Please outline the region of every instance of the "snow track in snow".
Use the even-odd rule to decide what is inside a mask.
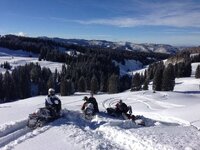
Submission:
[[[0,148],[3,147],[11,142],[16,140],[20,137],[26,134],[31,131],[31,130],[26,127],[27,120],[23,120],[19,121],[13,122],[6,124],[5,124],[1,126],[0,127]]]
[[[44,126],[44,127],[33,130],[32,130],[26,126],[27,124],[27,120],[20,120],[22,121],[11,122],[13,123],[2,125],[0,128],[0,149],[7,150],[13,149],[15,146],[23,142],[40,134],[44,132],[50,128],[51,128],[51,125]]]
[[[120,97],[116,97],[114,98],[110,98],[103,101],[102,104],[105,109],[109,107],[111,107],[119,101]]]
[[[19,130],[25,127],[27,122],[27,120],[23,120],[19,121],[13,122],[7,124],[1,125],[0,128],[0,138],[9,134],[17,130]]]
[[[13,141],[17,140],[17,139],[26,134],[31,131],[29,130],[31,129],[29,129],[25,127],[24,129],[20,129],[13,132],[5,136],[0,138],[0,148],[12,142]]]
[[[183,105],[179,105],[166,102],[158,101],[154,99],[143,96],[138,96],[137,94],[136,99],[136,100],[147,105],[151,110],[162,110],[166,108],[170,108],[183,107]]]

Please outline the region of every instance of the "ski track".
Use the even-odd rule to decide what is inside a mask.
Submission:
[[[112,107],[114,103],[115,105],[118,100],[119,102],[120,97],[114,97],[116,98],[111,98],[107,99],[102,102],[102,106],[106,109],[106,108],[111,107]]]
[[[40,134],[46,131],[51,128],[51,123],[48,125],[41,128],[38,128],[34,130],[32,130],[26,126],[27,120],[21,120],[23,121],[19,121],[8,124],[6,124],[0,127],[0,149],[4,150],[8,150],[12,149],[17,145],[23,142]]]
[[[149,98],[144,96],[140,96],[136,95],[136,98],[133,100],[135,100],[146,105],[149,109],[154,111],[166,109],[170,108],[179,107],[183,107],[183,105],[179,105],[165,102],[157,101],[154,99]],[[133,99],[131,98],[126,98],[129,99]]]
[[[6,124],[0,126],[0,138],[9,134],[17,130],[19,130],[25,127],[26,125],[27,120],[26,119],[24,120],[13,122]]]
[[[145,135],[141,134],[141,135],[131,131],[132,130],[139,128],[141,128],[141,126],[133,125],[133,123],[129,124],[131,123],[127,121],[122,121],[118,120],[120,121],[110,121],[110,122],[99,127],[98,130],[103,134],[106,139],[119,144],[119,145],[125,149],[130,150],[134,149],[137,150],[152,150],[156,149],[163,150],[171,150],[176,149],[175,147],[179,148],[179,144],[169,145],[164,141],[163,144],[158,142],[159,140],[152,139],[151,135],[147,134],[147,138]],[[154,110],[161,110],[157,108],[164,106],[163,105],[166,103],[160,103],[153,105],[155,100],[153,99],[148,98],[140,96],[137,96],[135,100],[139,102],[140,103],[144,103],[149,109]],[[170,123],[160,122],[154,121],[150,119],[145,119],[145,123],[147,127],[159,126],[165,126],[169,127],[176,128],[180,125],[176,123]],[[106,106],[112,107],[112,104],[116,102],[116,98],[111,98],[103,101],[103,107],[106,108]],[[178,105],[168,103],[168,105],[164,108],[179,107],[183,107]],[[143,98],[142,99],[146,98],[145,99],[144,101],[137,100],[139,99]],[[165,134],[163,135],[167,136],[169,135]],[[146,131],[145,127],[143,127]],[[176,137],[175,140],[177,140]],[[156,105],[156,109],[155,106]]]
[[[23,120],[10,123],[11,124],[6,124],[0,127],[0,149],[5,150],[9,150],[14,149],[14,147],[30,139],[48,130],[54,126],[58,126],[62,125],[61,127],[64,133],[65,132],[70,133],[72,134],[68,135],[76,144],[78,144],[82,143],[83,147],[81,148],[87,150],[91,150],[95,149],[100,150],[104,149],[107,150],[123,150],[123,148],[121,147],[116,143],[106,139],[101,132],[95,130],[99,127],[99,126],[105,123],[105,121],[99,121],[101,122],[95,121],[93,122],[86,120],[83,119],[81,113],[78,111],[72,111],[64,110],[64,118],[61,118],[41,128],[38,128],[34,130],[29,129],[26,125],[27,120]]]

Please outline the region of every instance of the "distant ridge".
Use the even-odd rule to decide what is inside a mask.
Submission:
[[[94,40],[76,39],[68,39],[58,38],[38,37],[44,39],[52,40],[56,42],[72,45],[88,46],[93,47],[108,48],[120,50],[136,51],[147,52],[165,53],[168,54],[174,54],[178,52],[179,52],[179,48],[177,47],[172,46],[167,44],[162,44],[144,43],[138,44],[130,42],[114,42],[103,40]]]

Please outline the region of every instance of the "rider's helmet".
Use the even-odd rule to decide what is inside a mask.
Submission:
[[[86,101],[88,100],[88,97],[86,96],[84,96],[83,100]]]
[[[52,88],[51,87],[48,91],[48,94],[52,96],[55,95],[55,90]]]
[[[122,100],[120,98],[119,103],[122,103]]]

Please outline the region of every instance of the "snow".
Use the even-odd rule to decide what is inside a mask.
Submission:
[[[13,69],[18,66],[24,66],[25,64],[32,63],[37,63],[42,67],[46,67],[50,69],[53,73],[54,72],[56,68],[59,71],[61,71],[62,67],[62,63],[59,63],[47,61],[38,61],[38,58],[34,55],[32,54],[33,57],[28,57],[29,55],[29,53],[21,50],[16,51],[8,50],[10,49],[0,48],[0,64],[3,64],[5,62],[9,62],[12,67],[11,69]],[[6,69],[0,67],[0,71],[1,73],[5,73]]]
[[[20,150],[24,149],[33,150],[45,150],[43,149],[53,150],[57,149],[62,150],[68,149],[73,150],[141,150],[198,150],[200,146],[200,114],[200,88],[199,90],[200,79],[195,79],[194,77],[195,69],[199,63],[194,63],[192,66],[192,76],[187,78],[177,78],[175,87],[173,92],[153,92],[150,85],[150,90],[146,91],[140,91],[134,92],[126,91],[122,93],[112,94],[101,93],[96,95],[94,95],[99,105],[100,113],[95,116],[93,120],[89,121],[82,118],[80,108],[83,103],[83,96],[89,96],[89,93],[76,93],[71,96],[62,96],[58,95],[62,102],[62,106],[64,117],[50,123],[43,127],[32,130],[26,127],[28,115],[37,109],[44,106],[45,96],[39,96],[8,103],[0,104],[0,149],[5,150]],[[134,115],[138,115],[144,120],[146,125],[145,127],[135,124],[129,120],[123,120],[111,117],[106,114],[106,108],[114,106],[119,100],[121,98],[124,102],[132,107]],[[19,56],[15,56],[14,58],[17,64],[23,65],[23,62],[27,62],[34,61],[34,58],[30,58]],[[9,56],[2,56],[1,63],[4,58],[8,60]],[[52,63],[52,65],[59,66],[59,63]],[[50,65],[48,64],[43,64],[43,66]]]
[[[36,109],[44,106],[44,102],[45,96],[34,97],[10,103],[0,104],[0,148],[5,149],[14,149],[18,150],[23,149],[29,149],[33,150],[40,149],[59,149],[63,150],[67,148],[75,150],[84,149],[144,149],[144,150],[149,149],[198,149],[200,145],[200,134],[197,129],[200,125],[199,106],[200,108],[200,95],[195,93],[187,93],[179,91],[171,92],[158,92],[154,93],[151,91],[147,91],[131,92],[127,91],[122,93],[114,94],[100,94],[95,96],[99,104],[100,114],[95,117],[91,122],[82,119],[80,109],[83,102],[82,99],[85,95],[89,96],[89,93],[77,93],[71,96],[59,97],[62,101],[65,117],[55,121],[46,126],[33,130],[25,128],[27,116]],[[138,115],[143,115],[146,120],[147,127],[141,127],[128,120],[125,121],[107,116],[104,109],[111,106],[114,106],[119,99],[121,99],[133,108],[133,114]],[[177,88],[178,91],[179,84]]]
[[[16,56],[27,57],[31,56],[36,57],[37,55],[32,53],[31,51],[29,54],[29,52],[21,50],[12,50],[5,48],[0,47],[0,56]]]
[[[138,70],[142,68],[143,66],[143,65],[140,61],[132,60],[125,60],[125,64],[123,66],[122,64],[115,61],[114,62],[116,66],[119,66],[120,70],[120,75],[124,75],[128,73],[127,72],[135,70]]]

